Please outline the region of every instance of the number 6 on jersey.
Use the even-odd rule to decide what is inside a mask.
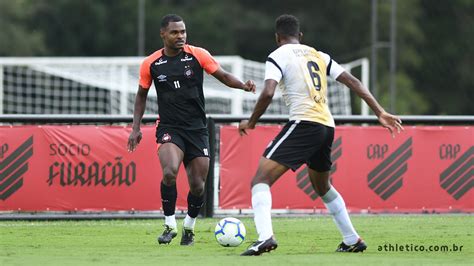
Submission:
[[[312,61],[310,61],[307,63],[307,67],[309,71],[309,73],[312,79],[313,83],[314,86],[317,91],[321,90],[321,79],[319,73],[319,67],[316,62]]]

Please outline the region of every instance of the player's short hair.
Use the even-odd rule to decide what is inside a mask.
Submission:
[[[298,37],[300,32],[300,26],[299,21],[296,17],[292,15],[285,14],[280,16],[276,19],[275,25],[276,23],[276,33],[280,35],[290,36],[294,37]]]
[[[162,29],[166,28],[169,24],[171,22],[179,22],[184,20],[178,15],[174,14],[168,14],[164,16],[161,21],[161,29]]]

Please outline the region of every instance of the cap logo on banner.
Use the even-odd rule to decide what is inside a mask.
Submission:
[[[449,193],[454,199],[458,200],[470,190],[474,185],[474,178],[473,180],[474,172],[474,146],[472,146],[446,169],[440,174],[440,183],[441,187]],[[460,151],[460,145],[441,145],[440,150],[440,155],[441,159],[447,158],[448,159],[455,159],[456,153],[450,151]],[[446,156],[450,154],[452,156]]]
[[[408,165],[407,161],[412,155],[412,139],[411,137],[377,166],[368,174],[368,187],[375,192],[381,199],[386,200],[402,187],[403,183],[403,179],[402,175],[407,171]]]
[[[307,167],[304,167],[301,171],[297,173],[296,177],[297,183],[298,188],[299,188],[314,201],[318,198],[318,194],[314,190],[311,184],[310,179],[308,173]],[[332,182],[332,175],[336,172],[337,168],[337,162],[338,158],[342,155],[342,146],[341,148],[342,141],[342,137],[337,138],[332,145],[331,157],[331,161],[333,162],[330,172],[330,179]]]
[[[8,151],[8,144],[2,145],[2,151],[0,165],[0,199],[4,201],[12,195],[22,187],[23,183],[23,176],[28,170],[28,159],[32,157],[33,153],[33,136],[31,136],[22,144],[10,154],[5,157],[5,156]]]

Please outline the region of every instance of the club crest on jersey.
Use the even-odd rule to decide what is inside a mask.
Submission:
[[[162,138],[162,142],[164,143],[172,141],[171,140],[171,136],[167,133],[165,133]]]
[[[191,78],[192,77],[194,73],[191,67],[190,66],[186,66],[185,69],[184,74],[187,78]]]

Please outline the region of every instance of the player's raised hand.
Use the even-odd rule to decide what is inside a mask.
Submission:
[[[256,86],[253,80],[248,80],[244,85],[244,87],[242,89],[245,91],[255,93],[256,91]]]
[[[383,127],[387,128],[390,132],[393,139],[395,136],[395,130],[398,134],[399,133],[405,129],[401,126],[402,122],[400,118],[386,112],[382,112],[378,118],[379,121]]]
[[[132,130],[132,131],[130,134],[128,141],[128,152],[133,152],[136,148],[140,142],[142,138],[142,135],[141,131]]]
[[[242,120],[239,125],[239,128],[238,128],[240,136],[247,135],[247,134],[246,130],[249,129],[248,122],[250,121],[246,120]]]

